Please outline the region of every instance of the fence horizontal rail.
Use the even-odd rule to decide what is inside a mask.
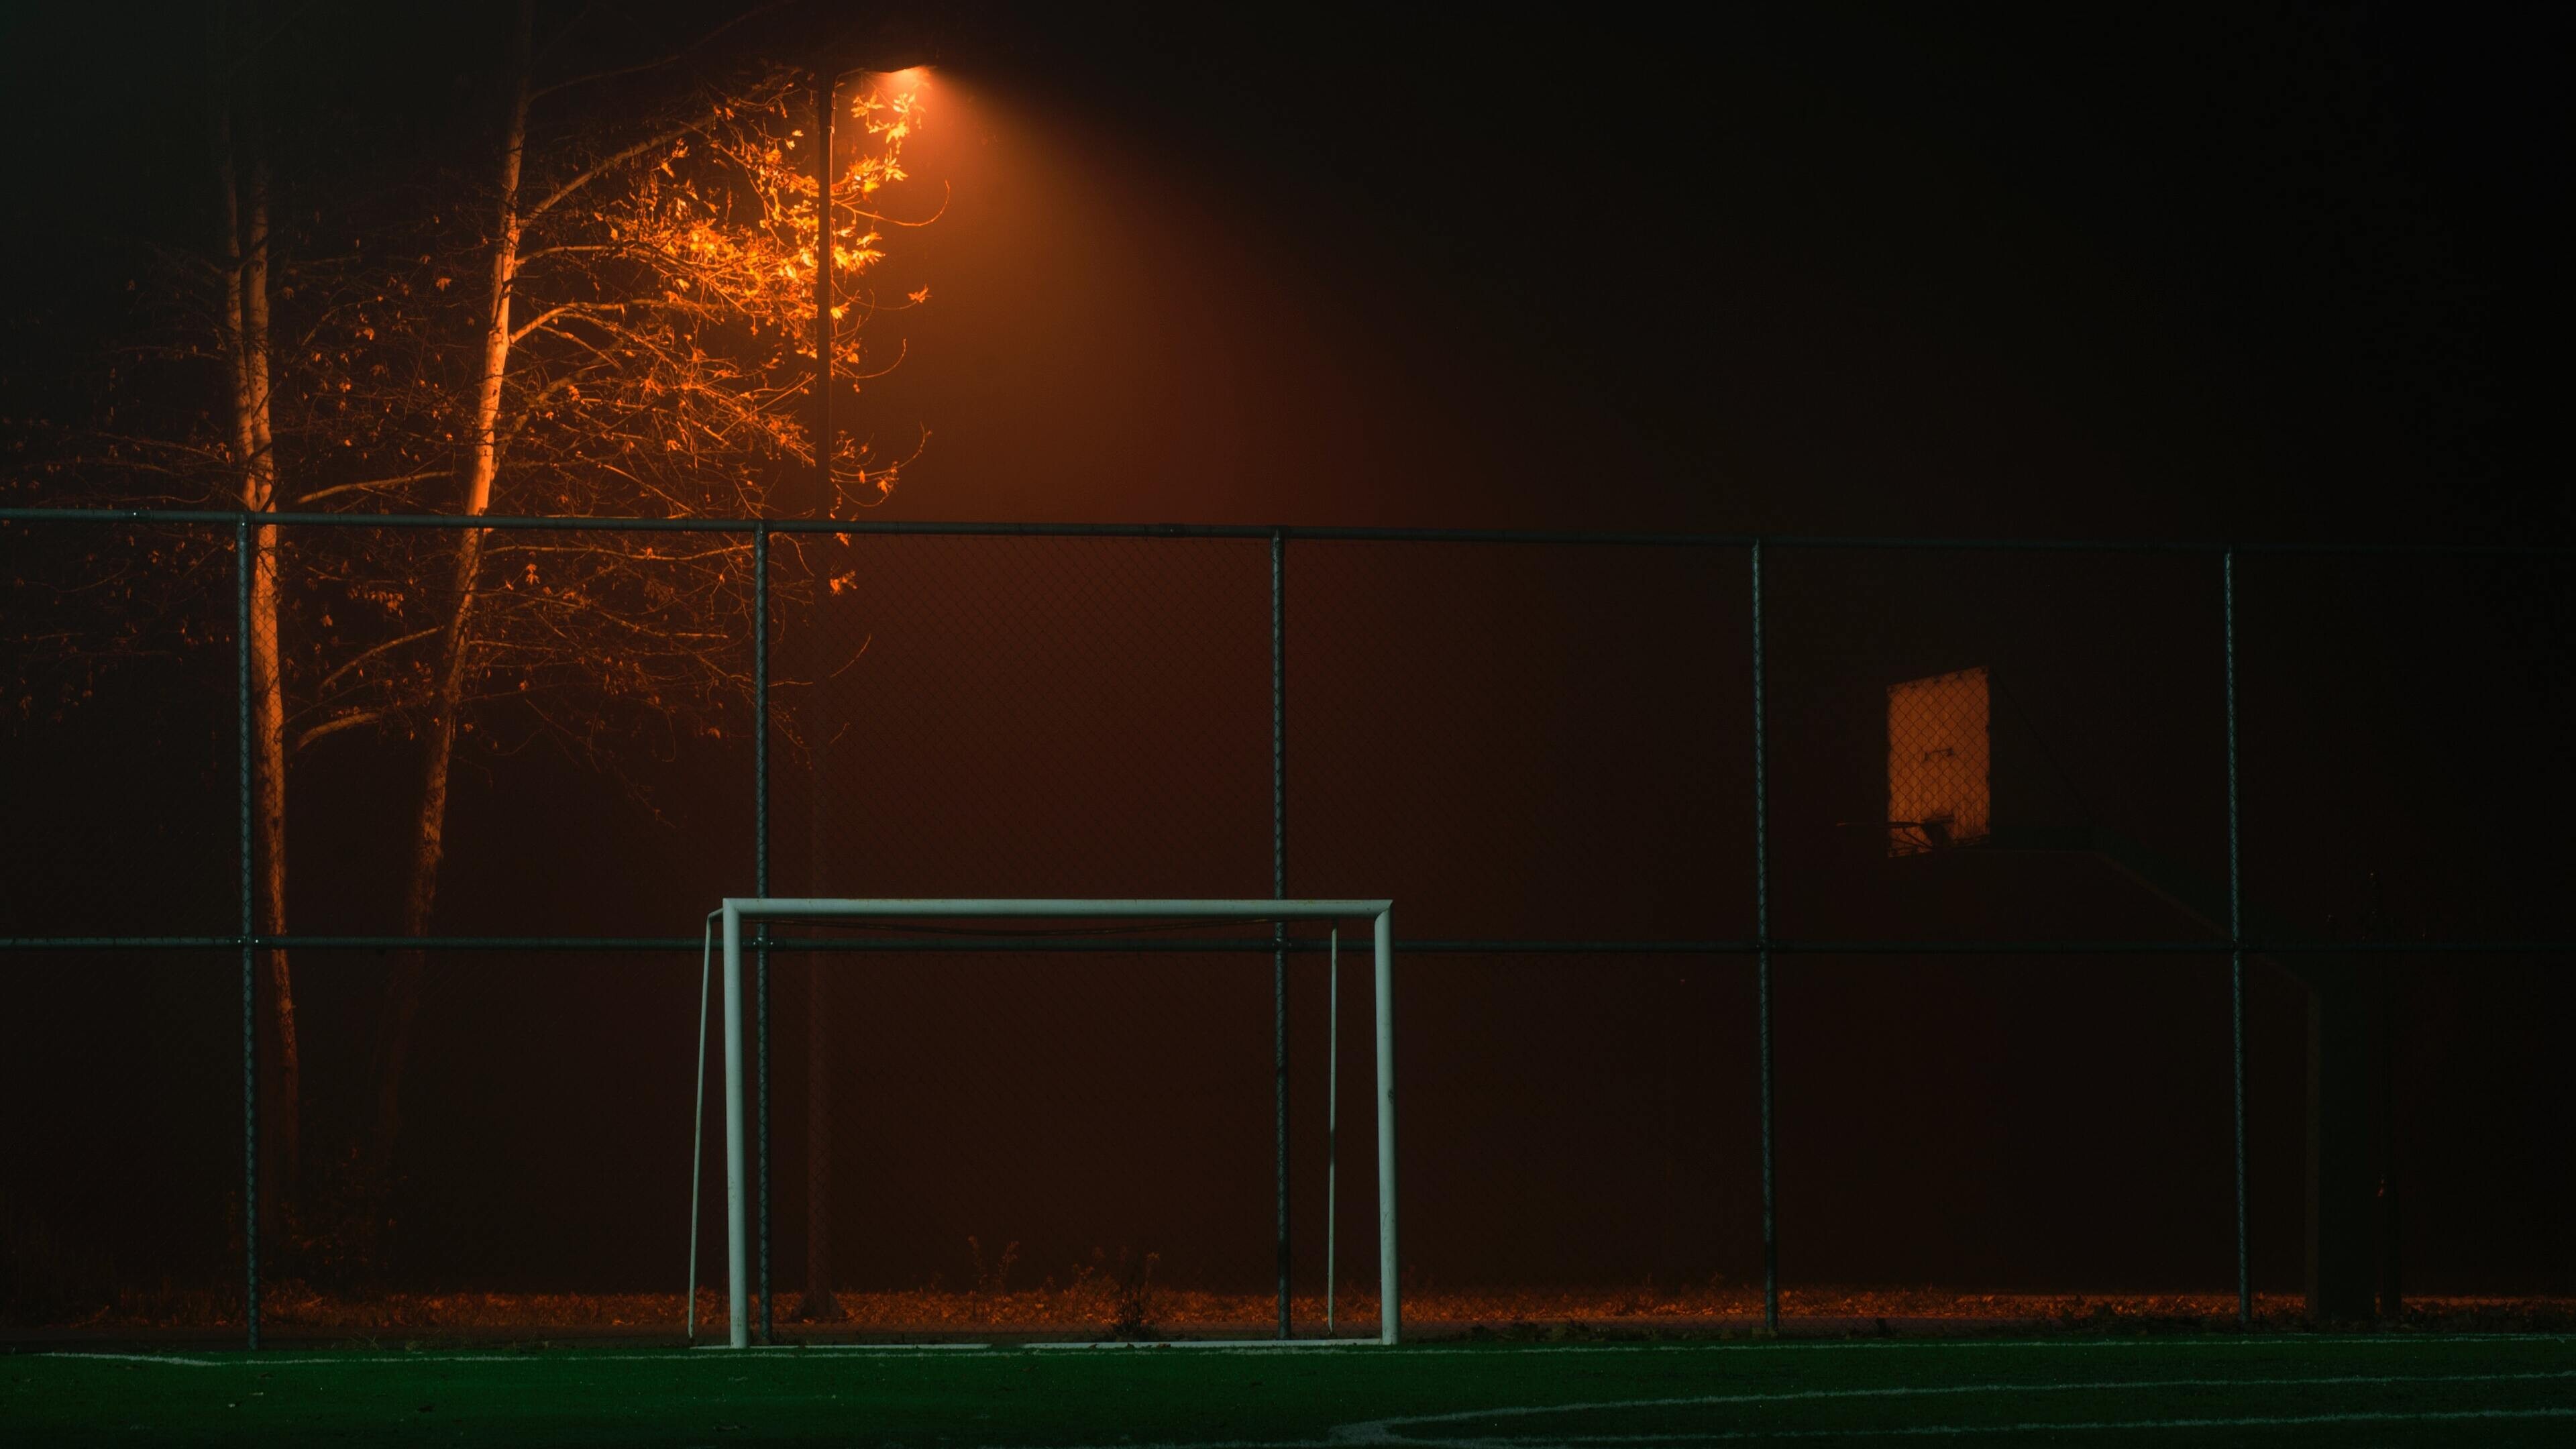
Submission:
[[[1754,955],[1766,950],[1783,955],[2223,955],[2237,950],[2256,955],[2433,955],[2576,954],[2576,940],[2394,941],[2252,940],[1844,940],[1642,939],[1612,940],[1397,938],[1396,950],[1412,954],[1629,955]],[[0,951],[206,950],[646,952],[699,952],[705,944],[697,937],[88,936],[0,938]],[[1324,939],[965,935],[921,937],[805,937],[769,935],[768,950],[877,953],[1215,953],[1326,952],[1333,947]]]
[[[2374,555],[2434,557],[2543,557],[2576,559],[2576,546],[2455,542],[2409,543],[1907,537],[1283,525],[1126,524],[825,519],[666,518],[268,512],[86,508],[0,508],[0,523],[131,523],[386,528],[818,535],[1144,538],[1564,545],[1902,551],[2109,552],[2113,553]]]

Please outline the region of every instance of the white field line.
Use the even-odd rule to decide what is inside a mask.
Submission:
[[[199,1367],[255,1366],[259,1367],[502,1362],[553,1363],[579,1358],[596,1363],[784,1363],[823,1358],[905,1358],[930,1354],[969,1357],[1008,1357],[1035,1351],[1163,1348],[1207,1354],[1265,1356],[1327,1349],[1358,1353],[1382,1349],[1375,1340],[1182,1340],[1165,1343],[1042,1342],[1012,1345],[969,1343],[760,1346],[743,1352],[720,1348],[593,1351],[575,1348],[522,1352],[277,1354],[223,1350],[227,1358],[207,1358],[168,1354],[53,1350],[26,1356]],[[1624,1344],[1498,1344],[1474,1346],[1406,1346],[1393,1351],[1405,1358],[1558,1354],[1732,1354],[2030,1349],[2065,1350],[2381,1347],[2542,1342],[2576,1344],[2576,1333],[2336,1336],[2260,1336],[2037,1340],[1964,1339],[1744,1340]]]
[[[1367,1421],[1337,1427],[1330,1433],[1333,1444],[1520,1444],[1522,1440],[1425,1438],[1398,1431],[1409,1428],[1640,1409],[1762,1405],[1825,1401],[2134,1390],[2216,1389],[2496,1383],[2576,1380],[2576,1369],[2479,1374],[2365,1375],[2056,1382],[2009,1382],[1756,1392],[1465,1410]],[[1553,1435],[1546,1443],[1657,1443],[1727,1436],[1703,1433],[1608,1436]],[[1927,1426],[1923,1432],[1968,1432],[1966,1428]],[[2576,1416],[2576,1406],[2548,1412]],[[1831,1430],[1837,1435],[1881,1431]],[[2231,1419],[2211,1423],[2248,1423],[2260,1421]]]
[[[225,1361],[221,1360],[193,1358],[162,1354],[58,1351],[29,1355],[35,1357],[77,1359],[110,1362],[124,1362],[196,1367],[221,1367]]]
[[[1890,1427],[1704,1431],[1684,1435],[1617,1437],[1553,1437],[1542,1439],[1436,1439],[1384,1441],[1430,1449],[1549,1449],[1563,1445],[1647,1445],[1667,1443],[1768,1442],[1791,1439],[1858,1439],[1993,1434],[2202,1429],[2249,1429],[2347,1424],[2384,1424],[2576,1418],[2576,1407],[2399,1411],[2351,1411],[2325,1414],[2084,1421],[2043,1421],[1994,1424],[1920,1425]],[[1082,1449],[1332,1449],[1346,1441],[1272,1438],[1204,1441],[1164,1441],[1087,1446]]]
[[[1384,1346],[1373,1339],[1317,1339],[1273,1340],[1253,1339],[1249,1340],[1103,1341],[1041,1341],[1018,1346],[1027,1350],[1048,1351],[1072,1351],[1186,1349],[1197,1352],[1240,1353],[1272,1353],[1301,1351],[1365,1349]]]
[[[2576,1407],[2539,1408],[2402,1411],[2355,1411],[2324,1414],[2088,1421],[2043,1421],[2002,1424],[1917,1425],[1862,1429],[1830,1428],[1719,1431],[1667,1436],[1607,1437],[1558,1437],[1543,1441],[1513,1440],[1450,1440],[1414,1441],[1444,1449],[1537,1449],[1537,1445],[1632,1445],[1721,1442],[1980,1435],[2030,1432],[2111,1431],[2291,1427],[2328,1425],[2576,1418]]]
[[[1530,1449],[1534,1444],[1638,1445],[1778,1439],[1955,1436],[1980,1433],[2081,1432],[2489,1421],[2576,1418],[2576,1406],[2511,1409],[2355,1411],[2315,1414],[1795,1429],[1705,1430],[1675,1434],[1553,1436],[1544,1440],[1404,1434],[1397,1429],[1586,1412],[1941,1396],[2162,1389],[2324,1387],[2532,1382],[2576,1380],[2576,1369],[2487,1374],[2379,1375],[2100,1381],[2081,1383],[2014,1382],[1734,1394],[1482,1409],[1369,1421],[1335,1427],[1325,1441],[1278,1439],[1203,1441],[1118,1449],[1258,1449],[1262,1446],[1418,1445],[1438,1449]],[[490,1354],[211,1360],[170,1355],[50,1352],[40,1357],[197,1367],[346,1364],[562,1361],[562,1355]],[[717,1353],[631,1356],[630,1361],[660,1364],[693,1357],[728,1363],[791,1361],[808,1353],[740,1357]],[[1014,1352],[976,1345],[914,1345],[998,1356]],[[835,1358],[905,1356],[880,1348],[859,1353],[825,1352]],[[2513,1335],[2509,1341],[2561,1340],[2565,1335]],[[1259,1349],[1227,1348],[1220,1352],[1279,1352],[1274,1345]],[[2343,1339],[2329,1342],[2358,1344],[2407,1340]],[[2496,1341],[2461,1335],[2433,1341]]]
[[[168,1355],[48,1351],[29,1357],[150,1363],[191,1367],[248,1367],[253,1368],[518,1363],[602,1365],[636,1364],[662,1366],[694,1362],[735,1365],[788,1362],[803,1358],[859,1359],[920,1357],[926,1353],[996,1358],[1013,1351],[982,1344],[856,1345],[847,1348],[783,1349],[737,1354],[722,1349],[591,1353],[575,1350],[469,1353],[340,1353],[289,1355],[240,1352],[222,1360]]]

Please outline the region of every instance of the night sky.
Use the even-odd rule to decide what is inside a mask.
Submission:
[[[905,12],[935,53],[905,205],[946,213],[896,244],[885,276],[933,299],[889,328],[907,355],[843,424],[918,460],[880,518],[1402,525],[1964,538],[2569,543],[2576,526],[2562,411],[2570,280],[2568,16],[2391,6],[2019,11],[1804,5],[1698,19],[1591,8],[1455,17],[1226,6],[957,6]],[[1291,550],[1291,892],[1392,895],[1415,936],[1735,938],[1750,934],[1748,629],[1740,551],[1494,551],[1316,543]],[[783,750],[775,844],[781,887],[881,894],[1267,894],[1267,556],[1262,544],[869,539],[820,636],[869,653],[800,717],[851,743],[816,776]],[[1783,1274],[1793,1281],[2160,1289],[2232,1286],[2223,957],[1801,959],[1780,985]],[[1885,860],[1878,828],[1886,685],[1983,664],[2015,691],[1996,727],[1998,820],[2118,828],[2208,881],[2225,869],[2216,561],[2205,556],[1804,553],[1770,561],[1773,930],[1819,938],[2173,939],[2198,929],[2092,861],[2035,855]],[[1176,1281],[1258,1288],[1269,1268],[1269,975],[1246,957],[1090,966],[977,959],[843,991],[840,1183],[877,1183],[840,1231],[854,1284],[972,1280],[967,1235],[1058,1276],[1093,1248],[1162,1252]],[[2334,937],[2566,937],[2570,589],[2565,566],[2263,557],[2240,566],[2248,892],[2301,930]],[[1413,1252],[1433,1283],[1758,1282],[1746,963],[1605,958],[1426,961],[1409,990]],[[455,960],[427,1006],[399,1279],[417,1286],[668,1287],[694,962],[583,956]],[[154,7],[13,5],[0,28],[14,170],[2,415],[43,411],[96,381],[144,253],[212,228],[197,28]],[[36,992],[81,1030],[4,1027],[13,1091],[100,1066],[65,1113],[11,1116],[7,1202],[125,1278],[217,1272],[238,1171],[229,956],[67,958]],[[230,657],[130,666],[64,721],[11,718],[0,934],[230,929]],[[2565,1109],[2563,956],[2415,963],[2398,1054],[2410,1272],[2430,1291],[2569,1289],[2576,1259],[2548,1223],[2576,1184],[2548,1144]],[[680,935],[745,877],[748,752],[737,739],[642,752],[615,781],[541,746],[465,764],[440,930]],[[471,6],[436,18],[301,12],[280,38],[277,144],[285,187],[483,165],[501,11]],[[353,735],[296,762],[297,930],[390,931],[409,747]],[[2257,1286],[2297,1287],[2301,1014],[2297,984],[2262,966],[2253,993]],[[379,957],[307,952],[312,1139],[355,1131]],[[802,960],[781,966],[782,1281],[803,1227]],[[616,65],[712,24],[723,5],[628,4],[540,63]],[[800,4],[729,31],[725,55],[863,55],[869,32],[837,6]],[[1297,1152],[1320,1155],[1322,978],[1299,964]],[[1344,1175],[1345,1269],[1373,1188]],[[1300,1273],[1320,1273],[1316,1203],[1300,1202]],[[638,1205],[603,1220],[580,1204],[603,1181]],[[1364,1077],[1345,1012],[1345,1108]]]
[[[1146,5],[930,8],[914,13],[942,63],[917,162],[957,188],[950,225],[921,234],[918,262],[947,304],[916,319],[914,357],[868,420],[886,437],[923,425],[942,439],[897,510],[907,516],[1559,524],[1823,532],[2190,537],[2501,537],[2569,525],[2547,357],[2567,311],[2566,246],[2564,19],[2539,10],[2462,17],[2429,7],[2228,7],[2121,17],[1822,6],[1677,30],[1657,17],[1562,10],[1474,20]],[[18,122],[26,215],[72,218],[10,238],[64,280],[109,281],[121,257],[97,242],[189,240],[208,223],[193,26],[102,7],[19,9],[9,52]],[[336,17],[290,30],[298,140],[332,164],[401,169],[467,164],[495,58],[474,25]],[[784,56],[847,40],[857,22],[822,6],[790,6],[733,32],[743,49]],[[641,5],[593,45],[615,56],[708,24],[721,7]]]

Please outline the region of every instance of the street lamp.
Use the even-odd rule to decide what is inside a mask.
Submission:
[[[828,62],[813,71],[817,205],[815,286],[816,356],[812,395],[815,505],[817,517],[832,516],[838,504],[831,471],[835,440],[831,402],[835,342],[832,192],[837,176],[834,159],[840,84],[853,76],[875,74],[913,90],[928,79],[926,56],[902,54],[877,57],[894,63],[837,68]],[[842,1316],[831,1289],[830,1178],[831,1113],[828,973],[809,961],[807,1015],[806,1281],[795,1317],[829,1322]],[[809,884],[814,895],[826,894],[822,875],[830,846],[828,823],[834,818],[825,801],[828,730],[818,727],[807,730],[811,767]],[[816,587],[813,606],[817,616],[808,636],[817,709],[821,706],[820,682],[829,676],[826,637],[819,616],[829,589]],[[764,1258],[761,1289],[764,1340],[771,1340],[771,1286]],[[763,1243],[768,1237],[766,1160],[762,1173]],[[831,542],[827,535],[809,540],[819,552]]]
[[[814,387],[817,504],[822,516],[830,516],[836,503],[829,470],[834,440],[830,400],[836,330],[833,309],[832,188],[837,175],[833,164],[840,84],[853,76],[875,74],[900,87],[916,89],[928,79],[927,61],[900,55],[901,65],[864,65],[835,71],[827,67],[816,70],[813,84],[817,123],[816,177],[818,190],[815,286],[817,359]]]

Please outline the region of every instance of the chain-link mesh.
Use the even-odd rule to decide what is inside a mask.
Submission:
[[[1392,895],[1408,936],[1569,939],[1743,938],[1751,934],[1749,625],[1742,550],[1707,548],[1572,548],[1300,540],[1288,548],[1289,883],[1295,893]]]
[[[1783,1296],[1788,1309],[1892,1318],[1979,1311],[1992,1300],[2023,1309],[2089,1295],[2144,1295],[2159,1314],[2231,1317],[2235,1306],[2226,968],[2223,956],[1796,956],[1776,967]]]
[[[2382,1304],[2567,1293],[2576,1282],[2576,1259],[2537,1223],[2576,1194],[2556,1130],[2576,1104],[2555,1057],[2571,1005],[2563,954],[2414,954],[2408,942],[2545,940],[2567,932],[2565,881],[2576,868],[2576,847],[2557,824],[2576,803],[2576,766],[2565,747],[2563,722],[2576,704],[2576,673],[2565,645],[2575,577],[2555,561],[2316,555],[2272,559],[2241,573],[2246,892],[2249,934],[2304,939],[2326,948],[2277,957],[2269,967],[2312,1037],[2339,1045],[2341,1069],[2284,1088],[2346,1101],[2356,1126],[2324,1169],[2352,1180],[2364,1211],[2348,1251],[2365,1255]]]
[[[1271,1245],[1270,961],[1251,953],[992,953],[806,952],[778,971],[772,1131],[777,1170],[775,1287],[781,1317],[803,1326],[925,1332],[1021,1327],[1094,1328],[1118,1321],[1117,1295],[1127,1292],[1138,1323],[1255,1326],[1264,1318]],[[806,1025],[815,977],[829,982],[821,1034]],[[810,1180],[819,1151],[829,1190]]]
[[[2541,939],[2566,929],[2566,883],[2576,871],[2576,837],[2558,824],[2576,804],[2576,754],[2567,749],[2565,724],[2576,705],[2576,664],[2565,644],[2576,604],[2576,571],[2552,561],[2293,555],[2239,568],[2247,896],[2311,937]]]
[[[0,527],[0,641],[11,663],[0,693],[0,936],[230,935],[237,923],[238,793],[235,669],[234,530],[228,526],[136,524],[59,529],[11,522]]]
[[[480,541],[462,669],[444,685],[462,530],[306,524],[248,528],[9,521],[14,647],[1,913],[26,990],[6,1052],[16,1097],[0,1194],[10,1332],[130,1336],[242,1329],[249,1206],[272,1337],[677,1331],[699,917],[725,894],[785,895],[1255,896],[1395,898],[1408,1320],[1418,1326],[1755,1324],[1765,1309],[1754,935],[1752,595],[1742,548],[1286,536],[1276,594],[1270,538],[778,533],[756,594],[750,531],[498,530]],[[2227,619],[2209,554],[1766,547],[1763,657],[1779,1282],[1792,1323],[2234,1312],[2232,928],[2245,940],[2245,1251],[2258,1313],[2426,1311],[2523,1322],[2576,1277],[2552,1224],[2564,1199],[2558,948],[2464,954],[2459,944],[2563,937],[2569,773],[2564,564],[2261,554],[2235,560],[2232,754]],[[769,1314],[781,1334],[1270,1332],[1278,1251],[1272,958],[1259,923],[1095,949],[805,949],[782,939],[749,1014]],[[1299,926],[1285,965],[1290,1312],[1300,1334],[1324,1319],[1329,1013],[1321,934]],[[1364,931],[1351,923],[1340,991],[1334,1327],[1374,1327],[1373,1059]],[[701,1323],[721,1327],[721,1178],[714,1134],[702,1164]],[[422,806],[442,701],[455,705],[432,895],[420,908]],[[194,936],[199,951],[35,950],[35,938]],[[2303,1302],[2321,1254],[2344,1296]],[[399,947],[407,932],[519,945]]]
[[[1260,954],[994,952],[801,952],[779,975],[777,1292],[783,1332],[1260,1331],[1272,1317],[1268,959]],[[1397,1053],[1405,1088],[1406,1300],[1417,1324],[1679,1316],[1710,1321],[1759,1312],[1758,1208],[1749,1183],[1753,1122],[1742,1101],[1740,1056],[1751,1035],[1749,978],[1742,966],[1633,956],[1446,955],[1410,959],[1399,975]],[[1300,950],[1291,966],[1295,1078],[1294,1318],[1302,1331],[1320,1331],[1327,1254],[1334,1256],[1338,1329],[1366,1329],[1377,1313],[1372,1011],[1365,940],[1342,961],[1338,1044],[1329,1014],[1331,954]],[[830,978],[830,1137],[810,1137],[814,1063],[799,1018],[814,970]],[[808,1155],[828,1151],[829,1194],[813,1196]],[[830,1267],[814,1277],[817,1211]]]
[[[1754,1321],[1761,1312],[1761,1236],[1751,1058],[1755,1033],[1750,965],[1742,959],[1611,955],[1448,955],[1405,962],[1398,1000],[1409,1315],[1424,1322],[1559,1323],[1570,1320]]]
[[[775,669],[781,771],[772,826],[778,885],[823,895],[1237,896],[1270,894],[1270,719],[1267,549],[1261,541],[1090,538],[811,536],[777,546],[773,570],[782,586],[808,584],[812,600],[788,607]]]
[[[2562,959],[2523,957],[2462,961],[2401,955],[2376,961],[2362,984],[2390,1025],[2385,1079],[2373,1107],[2382,1131],[2375,1196],[2380,1229],[2396,1250],[2383,1258],[2382,1275],[2415,1297],[2464,1295],[2506,1312],[2518,1297],[2576,1294],[2576,1249],[2563,1230],[2566,1205],[2576,1200],[2576,1170],[2560,1143],[2565,1122],[2576,1119],[2576,1092],[2563,1069],[2566,1023],[2576,1019],[2576,996]]]
[[[272,1160],[263,1242],[264,1324],[274,1338],[504,1337],[566,1330],[673,1337],[679,1332],[687,1227],[686,1183],[699,963],[670,953],[428,951],[421,953],[300,950],[293,957],[303,1052],[300,1161]],[[389,993],[416,993],[410,1049],[391,1078],[385,1038]]]
[[[296,935],[675,936],[689,933],[703,902],[750,890],[754,854],[751,540],[728,533],[494,530],[473,546],[473,589],[460,617],[456,571],[471,531],[311,526],[278,529],[299,586],[280,590],[286,821],[282,856],[260,849],[261,862],[285,861],[285,924]]]
[[[13,952],[8,958],[10,1006],[0,1013],[0,1089],[12,1105],[0,1121],[0,1330],[50,1329],[92,1340],[150,1334],[238,1338],[243,1322],[239,971],[235,952]]]
[[[2226,936],[2225,731],[2219,592],[2207,558],[2142,554],[1800,549],[1771,551],[1765,560],[1774,934],[1805,940],[2175,940]]]

